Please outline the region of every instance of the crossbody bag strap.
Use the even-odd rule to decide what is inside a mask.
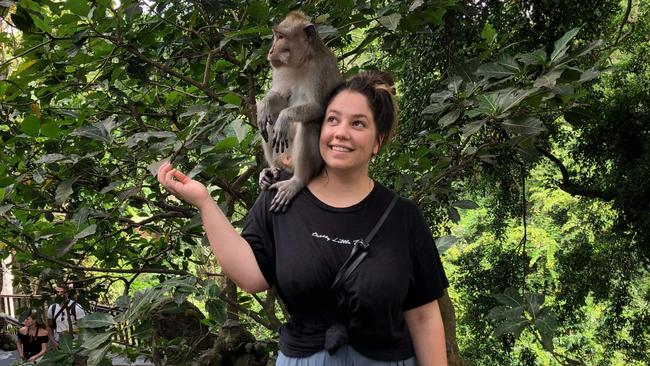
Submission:
[[[379,230],[389,215],[398,200],[397,194],[394,194],[393,198],[382,215],[379,219],[374,227],[361,243],[355,244],[347,260],[340,268],[330,289],[330,293],[334,293],[338,291],[343,284],[351,274],[358,266],[367,255],[368,249],[371,241]]]

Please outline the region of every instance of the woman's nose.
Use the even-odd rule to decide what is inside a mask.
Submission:
[[[339,123],[335,128],[334,132],[334,136],[337,138],[342,139],[347,139],[349,136],[349,132],[348,127],[346,123]]]

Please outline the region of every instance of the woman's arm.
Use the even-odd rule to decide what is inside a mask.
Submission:
[[[415,349],[417,361],[420,366],[446,366],[447,364],[444,327],[437,299],[433,301],[405,312],[404,313],[405,319],[407,323]]]
[[[23,346],[21,341],[19,337],[16,343],[17,348],[20,360],[21,359],[24,357],[23,350]]]
[[[188,177],[172,167],[167,161],[158,170],[157,178],[166,189],[177,197],[193,205],[198,208],[212,250],[214,254],[226,275],[231,279],[243,290],[250,293],[260,292],[270,287],[264,278],[250,246],[237,232],[214,201],[204,185]]]

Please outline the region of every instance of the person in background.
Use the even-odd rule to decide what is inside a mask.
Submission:
[[[82,307],[74,300],[69,297],[68,290],[65,284],[57,284],[55,289],[56,293],[55,299],[55,303],[50,305],[47,312],[48,323],[47,329],[53,349],[58,349],[60,336],[62,334],[73,334],[76,330],[75,323],[86,315]]]
[[[16,344],[20,358],[28,362],[34,363],[44,355],[47,351],[47,346],[49,338],[48,333],[40,315],[36,310],[31,310],[30,314],[24,319],[24,326],[18,330],[18,340]]]

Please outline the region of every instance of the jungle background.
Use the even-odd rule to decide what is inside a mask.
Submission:
[[[113,313],[93,313],[81,324],[83,340],[48,355],[43,363],[63,364],[78,352],[88,355],[90,364],[105,364],[107,352],[148,356],[156,362],[198,363],[200,342],[181,331],[181,337],[161,335],[152,311],[165,304],[194,304],[200,330],[207,335],[213,364],[235,364],[224,356],[221,340],[229,329],[244,334],[235,345],[262,363],[277,347],[277,329],[286,315],[274,292],[246,295],[222,274],[209,250],[196,211],[165,193],[151,173],[164,157],[209,186],[215,200],[238,228],[258,194],[257,177],[264,164],[256,128],[255,102],[267,91],[271,73],[265,57],[272,40],[271,28],[291,10],[300,9],[311,17],[347,76],[366,69],[388,70],[397,79],[400,122],[397,138],[372,165],[372,177],[418,203],[432,228],[451,286],[441,304],[446,327],[450,365],[642,365],[650,364],[650,2],[646,0],[478,0],[386,1],[94,0],[0,0],[0,255],[10,259],[16,293],[44,295],[44,303],[57,279],[74,283],[81,304],[98,302],[115,306]],[[130,328],[137,344],[124,347],[113,340],[118,328]]]

